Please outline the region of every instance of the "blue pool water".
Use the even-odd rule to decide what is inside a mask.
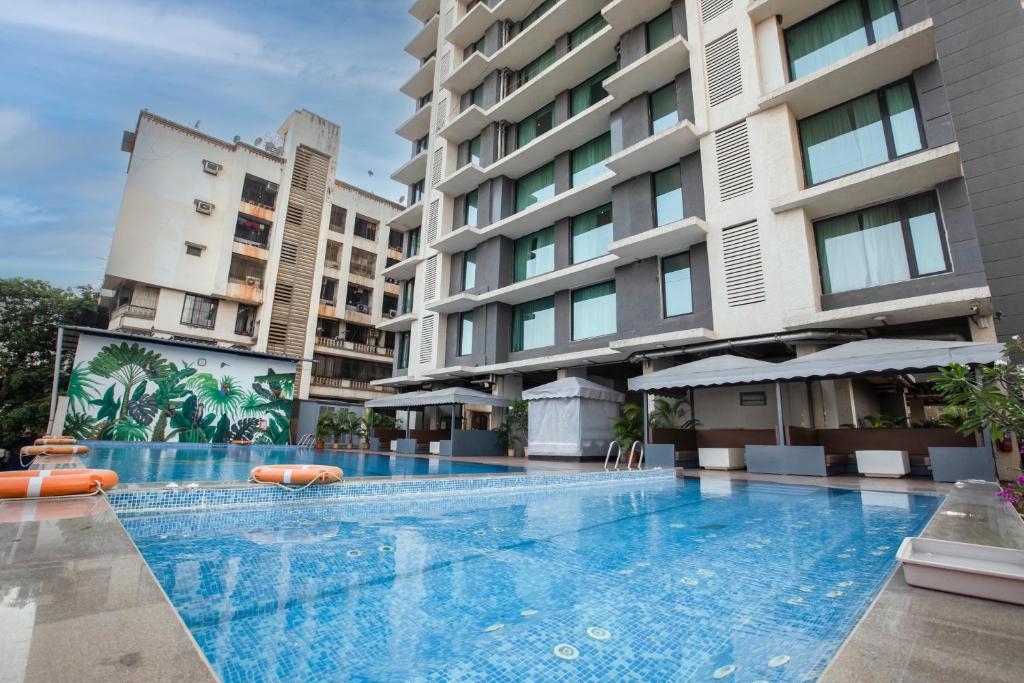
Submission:
[[[342,467],[346,478],[408,476],[440,474],[475,474],[520,472],[523,468],[461,462],[432,458],[365,455],[352,452],[303,450],[292,447],[237,447],[181,446],[162,444],[134,444],[89,443],[91,453],[83,459],[87,467],[115,470],[123,483],[168,482],[210,482],[247,480],[253,467],[265,464],[321,464]]]
[[[894,552],[904,536],[917,534],[939,505],[938,497],[763,484],[667,479],[654,482],[370,502],[297,505],[224,511],[121,514],[124,524],[215,669],[227,681],[441,681],[712,680],[716,673],[730,681],[815,680],[895,567]]]

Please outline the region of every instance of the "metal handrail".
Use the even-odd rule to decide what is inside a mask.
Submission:
[[[639,440],[635,440],[631,446],[629,452],[629,457],[627,463],[627,470],[632,469],[633,460],[634,454],[638,446],[640,454],[637,464],[637,470],[642,469],[642,465],[644,457],[644,452],[643,445]]]
[[[621,455],[621,445],[615,441],[610,442],[604,463],[604,469],[608,471],[608,465],[613,448],[617,448],[617,452],[614,469],[618,471],[619,462]]]
[[[298,448],[312,448],[315,443],[315,437],[312,433],[308,433],[303,435],[298,439],[297,444]]]

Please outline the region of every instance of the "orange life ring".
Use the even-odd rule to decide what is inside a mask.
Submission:
[[[46,439],[73,439],[74,437],[68,435],[52,434],[44,434],[39,438]]]
[[[119,481],[117,473],[111,470],[101,469],[62,468],[60,469],[32,470],[23,470],[0,472],[0,483],[7,480],[37,477],[60,477],[82,475],[89,475],[94,479],[98,480],[104,489],[110,489],[117,485]]]
[[[252,445],[252,441],[250,440],[231,440],[230,443],[232,445]]]
[[[265,465],[254,468],[251,473],[251,479],[256,482],[301,485],[305,485],[313,483],[322,484],[340,482],[343,477],[343,471],[337,467],[318,465]]]
[[[80,470],[76,473],[53,476],[29,476],[7,477],[0,479],[0,498],[29,498],[88,494],[95,493],[101,488],[112,488],[117,482],[117,474],[110,471],[100,470]],[[38,472],[57,472],[61,470],[45,470]],[[105,482],[114,482],[108,487]]]
[[[72,455],[81,455],[89,452],[89,447],[82,445],[39,445],[23,447],[20,452],[21,456]]]
[[[43,437],[35,440],[34,445],[38,446],[51,445],[70,445],[78,443],[76,439],[69,437]]]

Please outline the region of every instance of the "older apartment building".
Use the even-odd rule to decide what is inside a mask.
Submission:
[[[227,142],[143,110],[134,131],[125,133],[123,149],[130,153],[125,189],[103,285],[111,310],[110,329],[179,340],[301,357],[295,394],[297,398],[362,402],[392,390],[370,384],[391,374],[395,335],[376,329],[379,322],[398,315],[399,283],[382,275],[387,267],[401,259],[401,234],[390,232],[386,225],[402,206],[334,179],[341,131],[337,125],[306,111],[295,111],[281,127],[274,141]]]
[[[560,373],[602,377],[622,388],[625,378],[659,366],[658,356],[743,346],[745,354],[779,358],[866,335],[991,340],[1024,330],[1024,276],[1021,271],[1024,164],[1024,66],[1019,54],[1024,12],[1016,0],[419,0],[410,9],[424,25],[405,49],[422,61],[401,90],[414,100],[414,113],[396,132],[411,142],[411,160],[393,176],[409,185],[409,207],[392,220],[391,228],[405,233],[404,259],[386,272],[403,282],[399,316],[382,326],[397,334],[394,376],[385,386],[476,381],[508,395]]]

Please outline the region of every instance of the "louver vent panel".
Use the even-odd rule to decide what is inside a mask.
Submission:
[[[425,269],[423,291],[424,301],[431,301],[437,297],[437,282],[438,258],[436,254],[427,260]]]
[[[444,27],[444,34],[447,34],[454,25],[455,21],[455,7],[451,7],[445,14]]]
[[[440,131],[447,123],[448,109],[449,107],[447,99],[441,99],[436,108],[435,119],[435,132]]]
[[[291,303],[293,294],[293,288],[291,285],[283,283],[278,283],[275,288],[275,303],[287,305]]]
[[[434,346],[434,335],[436,327],[436,314],[431,314],[421,319],[420,324],[420,329],[419,362],[426,365],[432,363]]]
[[[727,301],[729,306],[734,307],[764,302],[765,298],[765,287],[758,224],[755,222],[729,228],[723,231],[723,246]]]
[[[444,148],[439,148],[434,151],[432,162],[431,187],[436,186],[441,181],[441,177],[443,166],[444,152]]]
[[[281,249],[281,261],[292,264],[296,263],[298,253],[298,249],[297,245],[291,242],[282,242]]]
[[[426,241],[429,245],[436,240],[438,236],[439,212],[440,200],[435,200],[431,202],[429,209],[426,234]]]
[[[733,0],[701,0],[701,12],[702,20],[705,24],[724,13],[732,7]]]
[[[709,101],[710,106],[718,105],[741,94],[743,90],[742,77],[737,31],[733,31],[707,45],[706,50],[706,63]]]
[[[444,81],[448,77],[451,66],[452,54],[450,51],[443,54],[439,64],[439,75],[440,81]]]
[[[718,169],[718,176],[720,200],[725,201],[750,193],[753,189],[753,178],[750,155],[747,123],[744,121],[715,133],[716,161]]]
[[[270,323],[268,330],[268,339],[269,343],[282,345],[287,342],[287,327],[279,323]]]

